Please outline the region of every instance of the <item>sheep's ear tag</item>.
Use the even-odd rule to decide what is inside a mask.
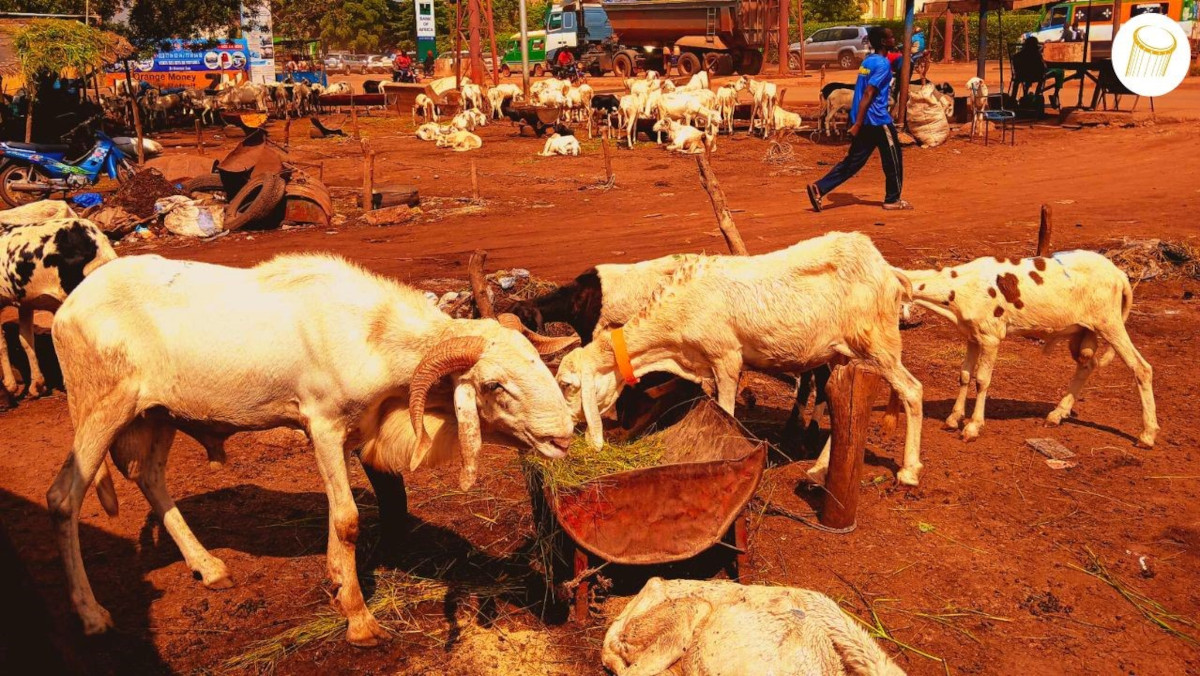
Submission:
[[[629,356],[622,327],[612,331],[611,337],[614,354],[617,367],[623,378],[626,383],[631,386],[637,385],[639,380],[635,374]]]

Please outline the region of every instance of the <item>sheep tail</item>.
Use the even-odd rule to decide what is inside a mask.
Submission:
[[[878,645],[866,630],[850,617],[831,599],[826,596],[814,593],[806,610],[814,617],[827,632],[846,669],[846,673],[861,676],[904,676],[904,672]]]
[[[107,467],[107,459],[100,464],[93,484],[97,492],[97,496],[105,512],[111,517],[116,517],[119,512],[119,505],[111,475]]]

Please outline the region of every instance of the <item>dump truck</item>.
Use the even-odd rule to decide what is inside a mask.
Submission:
[[[763,49],[768,31],[778,23],[778,3],[767,0],[603,0],[598,3],[567,3],[553,5],[546,19],[546,51],[549,56],[564,48],[571,49],[582,67],[594,76],[610,72],[625,78],[645,69],[662,70],[664,54],[679,47],[678,71],[687,76],[706,68],[719,75],[738,73],[754,75],[760,72],[763,62]]]

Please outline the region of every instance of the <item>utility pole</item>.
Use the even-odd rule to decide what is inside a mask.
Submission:
[[[778,74],[783,75],[787,75],[789,71],[789,45],[788,36],[789,18],[790,0],[779,0],[778,52],[779,64],[778,70]]]
[[[519,0],[520,43],[521,52],[523,96],[527,102],[529,99],[530,79],[528,53],[528,40],[527,11],[526,0]]]

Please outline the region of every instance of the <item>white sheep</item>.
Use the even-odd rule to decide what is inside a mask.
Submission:
[[[852,105],[854,93],[853,89],[838,89],[831,92],[828,97],[822,99],[819,115],[822,128],[827,136],[832,134],[834,120],[841,114],[849,114]]]
[[[479,85],[470,83],[462,84],[460,91],[463,103],[463,109],[466,110],[471,108],[482,109],[483,105],[483,96],[482,91]]]
[[[523,94],[521,88],[514,84],[508,83],[503,83],[489,89],[487,93],[488,100],[491,108],[491,114],[494,119],[500,119],[502,116],[502,109],[505,101],[510,100],[514,102],[519,102],[523,100]]]
[[[450,125],[453,129],[460,130],[473,131],[480,126],[486,126],[487,122],[487,117],[478,107],[458,112],[452,119]]]
[[[0,310],[9,305],[18,307],[18,338],[29,364],[30,378],[26,388],[28,397],[39,397],[47,391],[34,344],[33,319],[35,310],[55,311],[81,282],[101,266],[117,257],[106,235],[93,222],[78,218],[64,201],[39,201],[0,213],[0,294]],[[0,333],[0,366],[4,389],[14,397],[20,392],[9,358],[6,339]]]
[[[689,91],[710,90],[709,76],[707,71],[702,70],[692,75],[687,84],[679,87],[677,91]]]
[[[452,128],[447,125],[440,125],[434,122],[430,122],[421,125],[415,133],[418,138],[425,141],[433,141],[438,139],[442,136],[451,132]]]
[[[787,132],[785,131],[798,132],[802,127],[802,120],[800,115],[784,109],[781,105],[777,105],[774,109],[773,122],[772,126],[775,132]]]
[[[456,152],[463,152],[481,148],[483,139],[471,132],[466,130],[456,130],[439,137],[436,142],[436,146],[440,148],[449,148]]]
[[[967,102],[972,114],[972,123],[970,134],[973,138],[987,123],[986,114],[988,107],[989,90],[985,82],[980,77],[973,77],[967,81],[966,86],[970,94]]]
[[[664,148],[669,151],[676,151],[688,154],[700,154],[706,152],[715,152],[716,146],[715,134],[703,132],[687,124],[683,124],[671,119],[663,119],[656,123],[653,128],[656,133],[666,132],[671,142]]]
[[[419,111],[426,123],[438,122],[439,112],[434,100],[422,92],[416,96],[412,110],[412,117],[414,125]]]
[[[556,133],[547,138],[543,149],[539,156],[550,156],[554,155],[573,156],[579,156],[581,150],[579,141],[575,136],[571,135],[561,136]]]
[[[905,275],[889,266],[867,236],[857,233],[832,233],[760,256],[704,256],[678,268],[669,282],[662,285],[642,311],[621,329],[633,378],[652,372],[669,372],[694,382],[714,381],[719,405],[733,415],[740,372],[744,365],[759,371],[796,374],[834,360],[860,359],[872,365],[891,386],[907,412],[907,428],[903,465],[897,476],[902,484],[917,485],[920,469],[922,386],[902,364],[899,325],[900,303],[908,293]],[[589,443],[598,448],[604,442],[600,415],[612,406],[626,383],[615,360],[613,332],[602,332],[587,346],[565,355],[556,375],[577,418],[587,422]],[[809,477],[822,479],[828,462],[828,444]]]
[[[464,490],[474,482],[484,426],[550,457],[562,457],[572,434],[571,414],[533,345],[517,332],[490,320],[455,320],[440,311],[420,292],[328,255],[286,255],[246,270],[144,255],[119,258],[98,269],[66,299],[56,319],[53,337],[63,374],[75,435],[71,451],[47,494],[47,505],[57,528],[71,599],[88,635],[110,629],[113,619],[95,598],[83,567],[78,531],[80,503],[109,454],[120,472],[135,480],[193,572],[211,589],[232,585],[226,566],[198,542],[169,495],[165,478],[168,453],[177,429],[201,441],[211,457],[224,457],[223,441],[234,432],[286,427],[304,431],[312,442],[329,503],[328,567],[338,607],[348,620],[347,640],[357,645],[372,645],[388,636],[365,605],[356,574],[355,545],[360,526],[346,466],[348,451],[365,442],[364,462],[385,472],[416,467],[437,447],[424,426],[426,407],[453,410],[462,464],[460,484]],[[385,426],[402,426],[406,417],[412,442],[400,450],[380,448],[370,434]],[[97,482],[104,507],[115,513],[111,483]],[[384,403],[398,398],[409,406],[388,408],[383,419]],[[433,387],[448,376],[452,391]]]
[[[940,270],[905,271],[914,285],[914,301],[951,321],[968,342],[961,370],[959,393],[946,425],[956,430],[964,415],[970,380],[974,377],[978,386],[974,412],[962,431],[964,440],[976,439],[984,426],[986,400],[1000,342],[1007,336],[1033,336],[1048,340],[1048,349],[1055,341],[1066,338],[1077,367],[1064,398],[1046,419],[1055,426],[1068,417],[1089,376],[1098,367],[1109,363],[1115,351],[1135,374],[1142,404],[1143,426],[1138,442],[1152,448],[1159,428],[1152,386],[1153,370],[1132,343],[1124,325],[1134,302],[1128,276],[1102,255],[1087,251],[1067,251],[1050,256],[1015,260],[987,257]],[[1107,341],[1109,348],[1097,355],[1097,338]]]
[[[635,146],[637,132],[636,131],[637,122],[640,116],[643,104],[642,97],[636,94],[628,94],[622,96],[619,101],[619,109],[618,113],[621,126],[625,129],[628,147],[631,149]]]
[[[746,87],[745,83],[741,78],[730,85],[724,85],[719,88],[716,93],[716,107],[721,112],[722,118],[727,123],[728,133],[732,135],[734,128],[734,116],[738,102],[738,96],[740,91]]]
[[[771,132],[770,126],[773,120],[773,112],[778,99],[778,90],[776,84],[772,82],[755,80],[744,74],[739,80],[745,87],[749,89],[753,97],[753,106],[751,114],[750,129],[754,130],[755,120],[761,120],[763,124],[764,137]]]
[[[825,594],[809,590],[784,587],[745,585],[730,581],[665,580],[655,577],[629,602],[605,634],[601,656],[603,664],[617,676],[632,676],[669,673],[678,676],[710,676],[716,674],[783,674],[883,676],[903,676],[903,672],[860,625]]]

